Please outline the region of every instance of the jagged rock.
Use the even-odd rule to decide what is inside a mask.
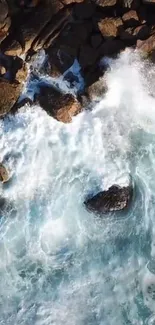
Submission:
[[[91,2],[87,3],[83,2],[83,3],[76,4],[74,8],[74,12],[77,18],[80,19],[88,19],[92,17],[95,11],[95,7],[94,6]]]
[[[154,49],[155,51],[155,34],[151,35],[148,39],[144,40],[138,40],[136,44],[137,49],[138,49],[146,55],[150,54]]]
[[[64,123],[68,123],[72,121],[72,117],[78,114],[81,110],[81,106],[80,104],[75,97],[71,94],[64,94],[58,90],[53,87],[43,86],[45,87],[41,87],[40,92],[40,93],[37,98],[38,101],[41,107],[50,115],[59,121],[63,122]]]
[[[112,38],[117,37],[120,33],[122,29],[123,25],[122,19],[120,18],[114,18],[110,17],[112,18],[105,18],[100,20],[98,24],[98,27],[103,37],[108,38],[108,37]]]
[[[98,214],[102,214],[110,212],[118,211],[123,210],[128,207],[132,197],[132,194],[133,190],[131,186],[124,187],[116,186],[118,185],[113,185],[106,191],[99,192],[98,194],[87,200],[84,203],[87,209]]]
[[[5,166],[1,163],[0,164],[0,182],[4,183],[8,181],[9,179],[9,174]]]
[[[131,10],[129,11],[122,16],[122,19],[124,23],[125,27],[125,28],[132,27],[136,27],[141,24],[140,23],[136,10],[135,12],[135,10]]]
[[[29,14],[29,16],[23,16],[23,22],[20,23],[20,42],[16,38],[16,32],[3,44],[2,45],[3,52],[8,55],[21,55],[22,53],[26,53],[30,50],[32,46],[36,41],[36,40],[45,27],[51,20],[53,16],[57,14],[59,10],[60,10],[64,7],[63,6],[61,2],[57,0],[55,0],[51,2],[53,3],[49,3],[49,6],[44,6],[44,5],[36,7],[34,11]]]

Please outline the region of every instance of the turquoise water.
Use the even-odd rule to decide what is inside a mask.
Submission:
[[[9,208],[1,212],[0,227],[0,325],[114,325],[155,324],[155,287],[155,242],[154,238],[155,194],[155,100],[152,95],[154,67],[149,72],[147,64],[141,61],[136,53],[125,51],[117,61],[112,61],[106,76],[109,90],[94,107],[92,111],[86,110],[73,119],[72,124],[64,125],[49,117],[40,107],[23,107],[18,114],[0,121],[0,147],[1,157],[10,171],[12,177],[9,183],[0,186],[0,194],[8,200]],[[128,184],[131,174],[134,184],[134,197],[130,210],[120,216],[99,218],[85,210],[83,203],[87,196],[117,183],[121,185]]]

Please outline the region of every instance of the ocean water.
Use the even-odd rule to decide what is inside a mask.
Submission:
[[[14,116],[10,116],[0,121],[0,157],[10,171],[11,179],[8,184],[0,185],[0,197],[4,197],[8,203],[8,207],[1,211],[0,220],[0,325],[149,325],[155,325],[155,100],[154,96],[155,72],[154,66],[142,61],[137,53],[126,50],[117,60],[109,61],[109,67],[106,75],[108,91],[94,106],[92,110],[85,110],[73,119],[71,124],[65,125],[51,118],[38,105],[31,108],[25,106]],[[127,185],[132,177],[134,187],[134,196],[130,209],[119,216],[116,214],[112,216],[106,215],[100,218],[86,210],[83,204],[85,198],[91,194],[107,188],[113,184]]]

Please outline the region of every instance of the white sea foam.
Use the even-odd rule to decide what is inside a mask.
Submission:
[[[154,241],[155,181],[155,100],[152,95],[150,72],[148,76],[148,63],[141,62],[137,53],[125,51],[117,61],[111,61],[106,77],[109,91],[91,111],[85,111],[74,118],[71,124],[65,125],[54,120],[38,107],[23,107],[17,114],[0,121],[0,148],[1,158],[9,169],[12,177],[10,184],[1,185],[0,192],[10,203],[11,208],[3,213],[0,222],[0,325],[82,325],[86,324],[93,325],[153,324],[155,309],[152,295],[148,291],[148,286],[155,277],[146,267],[150,257],[154,258]],[[129,212],[120,219],[97,218],[85,210],[83,202],[88,195],[107,188],[113,184],[128,184],[131,175],[136,185],[133,203]],[[151,69],[153,75],[154,65]]]

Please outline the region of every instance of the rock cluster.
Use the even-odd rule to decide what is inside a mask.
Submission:
[[[98,63],[101,58],[105,56],[115,56],[126,47],[136,47],[140,50],[147,56],[153,54],[155,50],[155,4],[154,0],[0,0],[0,94],[4,93],[3,98],[0,95],[0,116],[3,116],[10,111],[17,100],[23,88],[23,83],[26,79],[27,75],[25,64],[18,56],[24,55],[28,61],[39,49],[44,49],[48,57],[48,72],[50,76],[58,76],[65,72],[73,63],[76,57],[80,64],[86,87],[86,94],[91,93],[89,87],[98,81],[99,77],[103,74]],[[71,115],[77,114],[80,109],[75,107],[81,104],[74,103],[71,110]],[[69,96],[65,96],[62,100],[70,101]],[[52,113],[51,115],[59,120],[58,116]],[[70,121],[70,118],[65,118],[64,122]],[[66,110],[68,109],[68,104],[65,104]]]

